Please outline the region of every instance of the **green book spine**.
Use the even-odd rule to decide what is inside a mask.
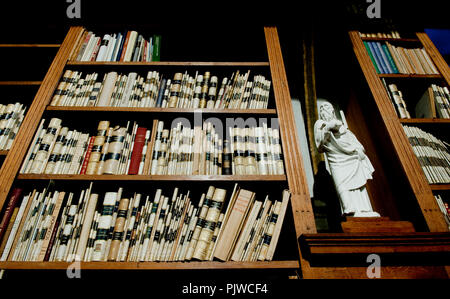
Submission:
[[[387,57],[390,64],[394,71],[394,73],[399,73],[399,71],[393,59],[389,50],[385,44],[383,44],[382,47]]]
[[[376,62],[371,51],[370,50],[366,41],[363,41],[363,42],[370,57],[374,66],[375,66],[375,68],[378,74],[380,74],[380,71]]]
[[[152,61],[160,61],[161,40],[161,35],[154,35],[153,38],[153,46]]]

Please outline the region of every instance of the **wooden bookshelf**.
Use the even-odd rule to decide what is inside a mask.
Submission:
[[[0,48],[59,48],[60,46],[60,44],[0,44]]]
[[[7,201],[10,190],[15,184],[45,184],[48,180],[66,185],[77,184],[77,181],[97,181],[110,182],[114,185],[130,183],[134,181],[141,182],[159,181],[172,186],[183,186],[190,188],[190,182],[197,184],[204,182],[206,187],[212,184],[217,186],[221,183],[230,185],[235,182],[260,186],[266,189],[287,187],[291,192],[289,217],[284,218],[283,230],[290,231],[293,241],[288,248],[280,248],[281,253],[288,252],[294,258],[260,262],[141,262],[137,263],[121,262],[81,262],[81,269],[125,270],[129,269],[162,270],[228,269],[232,270],[249,269],[284,269],[296,272],[300,268],[299,249],[296,240],[302,233],[316,233],[315,224],[304,172],[292,107],[277,30],[275,27],[264,27],[264,33],[268,57],[268,62],[182,62],[174,61],[148,62],[80,62],[72,61],[80,44],[85,28],[78,26],[70,28],[53,61],[32,103],[28,113],[8,155],[0,171],[0,209]],[[62,113],[87,117],[88,113],[103,112],[111,113],[111,119],[120,118],[120,113],[148,113],[149,117],[164,114],[174,118],[179,114],[192,114],[199,112],[207,114],[215,114],[239,117],[254,115],[258,117],[277,117],[280,127],[280,135],[285,165],[285,175],[219,175],[215,176],[201,175],[186,176],[166,175],[66,175],[20,174],[18,173],[40,121],[48,114]],[[228,109],[223,110],[207,109],[128,108],[104,107],[51,107],[49,104],[65,69],[81,69],[85,66],[91,68],[107,67],[112,68],[124,66],[134,68],[154,66],[221,67],[236,67],[263,68],[270,73],[273,93],[269,99],[276,108],[248,110]],[[0,262],[0,269],[66,269],[69,263],[49,262],[9,262]]]
[[[447,120],[407,120],[398,118],[393,106],[390,101],[387,91],[384,87],[380,79],[382,77],[428,78],[445,79],[446,83],[450,84],[450,78],[447,64],[442,62],[444,61],[437,50],[426,35],[421,33],[416,34],[430,57],[433,61],[440,73],[439,75],[407,75],[391,74],[388,76],[377,74],[374,66],[367,52],[361,39],[356,31],[350,31],[350,36],[356,56],[363,72],[385,125],[391,141],[402,166],[405,174],[425,218],[428,228],[431,232],[448,231],[448,228],[433,196],[432,189],[425,176],[402,127],[402,123],[407,123],[411,122],[420,123],[445,123]]]
[[[33,85],[38,86],[42,84],[42,81],[0,81],[0,86],[4,85],[5,86],[9,86],[13,85],[22,86]]]
[[[9,151],[7,150],[0,150],[0,156],[6,156],[7,155]]]
[[[230,67],[265,67],[269,66],[269,62],[190,62],[168,61],[142,62],[103,62],[99,61],[94,62],[74,61],[70,61],[66,64],[69,66],[140,66],[144,67],[149,66],[192,66],[223,67],[223,66]]]
[[[450,124],[450,119],[432,118],[433,119],[423,118],[412,118],[410,119],[400,119],[398,120],[402,123],[408,124],[437,124],[435,125],[444,124]]]
[[[75,112],[120,112],[155,113],[165,113],[188,114],[196,113],[215,114],[229,114],[233,115],[240,114],[247,114],[270,115],[276,115],[276,109],[205,109],[196,109],[190,108],[186,109],[182,108],[151,108],[129,107],[78,107],[70,106],[72,107],[56,106],[49,106],[45,109],[48,111]]]
[[[244,181],[282,182],[287,180],[285,175],[60,175],[56,174],[52,175],[44,174],[19,174],[17,179],[22,180],[72,180],[105,181],[206,181],[204,182],[225,181],[237,182]]]
[[[437,79],[442,78],[442,75],[440,74],[379,74],[377,75],[381,78],[409,78],[428,79]]]
[[[450,184],[430,184],[431,189],[434,191],[439,191],[450,190]]]
[[[297,269],[300,263],[296,260],[287,260],[285,261],[261,262],[225,262],[227,263],[211,261],[191,262],[169,262],[165,263],[157,262],[80,262],[81,269],[90,270],[204,270],[247,269]],[[60,270],[64,270],[68,268],[71,263],[65,262],[0,262],[0,269],[23,269]]]
[[[397,42],[416,43],[420,43],[419,39],[415,38],[398,38],[372,37],[362,37],[360,38],[364,41],[382,41]]]

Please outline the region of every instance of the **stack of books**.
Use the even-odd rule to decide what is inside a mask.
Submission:
[[[0,104],[0,150],[9,150],[11,147],[17,133],[24,118],[26,107],[22,104],[17,102],[13,104]]]

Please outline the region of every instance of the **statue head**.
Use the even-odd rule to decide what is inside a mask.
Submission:
[[[328,121],[332,119],[336,118],[333,107],[329,102],[325,102],[319,106],[319,118],[323,120]]]

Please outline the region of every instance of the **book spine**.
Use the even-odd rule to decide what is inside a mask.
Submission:
[[[0,223],[0,241],[1,241],[5,233],[6,229],[14,211],[14,209],[17,205],[18,201],[22,198],[21,197],[23,190],[22,188],[14,188],[11,192],[11,194],[1,222]]]

